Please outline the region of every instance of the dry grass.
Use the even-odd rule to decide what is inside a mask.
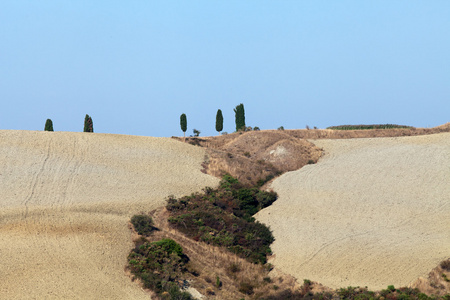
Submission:
[[[422,292],[431,295],[443,296],[449,294],[450,294],[450,259],[448,259],[443,261],[429,273],[427,277],[420,277],[409,286],[413,288],[418,288]]]
[[[150,213],[155,223],[155,227],[159,229],[146,239],[149,241],[155,241],[165,238],[173,239],[183,247],[183,251],[190,259],[189,263],[191,270],[195,270],[198,276],[191,276],[186,279],[190,282],[190,286],[194,288],[203,295],[216,299],[240,299],[245,297],[247,299],[258,299],[262,296],[273,295],[285,290],[299,290],[300,286],[294,278],[279,271],[271,273],[269,267],[258,264],[253,264],[231,253],[225,249],[209,245],[205,243],[200,243],[186,237],[182,234],[170,227],[167,221],[169,214],[165,208],[160,208]],[[250,296],[239,291],[242,283],[248,283],[253,286],[253,292]],[[138,241],[142,238],[135,233],[134,240]],[[219,277],[220,285],[216,284]]]
[[[281,131],[252,131],[248,132],[241,132],[220,136],[205,138],[189,138],[186,142],[207,148],[209,158],[205,163],[204,168],[207,173],[220,178],[223,174],[227,173],[239,179],[242,183],[254,185],[260,180],[264,180],[269,176],[274,177],[285,172],[296,170],[309,163],[318,161],[322,153],[321,149],[315,147],[312,143],[300,138],[294,137]]]
[[[426,135],[446,132],[450,132],[450,122],[445,124],[431,128],[409,128],[387,129],[361,130],[343,130],[321,129],[305,130],[307,129],[299,130],[285,130],[284,132],[296,138],[311,139],[343,139],[364,138],[387,137],[394,137],[411,136]]]

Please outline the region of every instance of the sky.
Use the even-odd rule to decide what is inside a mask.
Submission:
[[[82,131],[85,115],[92,116],[95,132],[160,137],[181,136],[180,114],[187,114],[187,135],[193,135],[193,129],[200,130],[200,136],[217,135],[215,124],[217,110],[221,108],[224,118],[224,132],[235,132],[235,106],[244,103],[246,125],[263,129],[297,129],[349,124],[396,124],[420,127],[434,127],[450,121],[450,1],[381,0],[327,1],[242,0],[206,1],[119,1],[107,0],[39,1],[5,0],[0,2],[0,129],[29,130],[43,130],[46,119],[51,118],[55,131]]]

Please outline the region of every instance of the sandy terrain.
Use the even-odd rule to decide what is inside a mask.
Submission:
[[[148,295],[124,273],[126,258],[132,245],[128,221],[132,214],[149,211],[165,204],[164,199],[169,195],[181,196],[218,183],[218,179],[200,172],[205,153],[204,149],[185,144],[166,138],[159,138],[83,133],[13,131],[0,131],[0,275],[0,299],[149,299]]]
[[[331,287],[367,286],[372,289],[380,289],[392,284],[397,287],[407,285],[420,276],[424,276],[441,261],[450,256],[450,132],[432,135],[409,137],[342,140],[316,140],[311,142],[325,149],[325,155],[316,165],[308,165],[297,171],[286,173],[274,181],[272,186],[281,196],[272,206],[260,212],[257,219],[271,226],[276,240],[272,248],[275,254],[270,262],[283,271],[293,275],[300,280],[310,279]]]

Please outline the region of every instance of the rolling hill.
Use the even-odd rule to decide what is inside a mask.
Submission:
[[[167,195],[181,196],[199,191],[206,186],[216,186],[220,180],[204,172],[219,175],[223,169],[251,182],[257,182],[260,170],[268,175],[289,171],[266,185],[281,196],[273,205],[259,212],[255,218],[271,226],[274,234],[273,255],[269,260],[277,269],[300,280],[309,279],[333,288],[353,285],[367,286],[372,289],[380,289],[392,284],[396,286],[407,285],[424,276],[441,261],[449,257],[450,239],[450,133],[438,131],[434,134],[402,137],[407,131],[392,130],[393,137],[362,138],[366,133],[334,133],[330,131],[283,131],[251,132],[193,141],[202,147],[193,146],[173,139],[89,133],[50,132],[0,130],[0,236],[1,272],[0,299],[148,299],[150,295],[128,277],[124,270],[128,253],[133,246],[128,220],[134,214],[154,210],[164,205]]]
[[[0,131],[0,244],[1,264],[0,299],[148,299],[149,295],[125,274],[126,257],[133,246],[128,221],[133,214],[148,211],[163,205],[167,196],[172,194],[178,196],[201,190],[206,186],[215,186],[219,180],[200,171],[205,154],[205,150],[165,138],[140,137],[104,134],[58,132]]]

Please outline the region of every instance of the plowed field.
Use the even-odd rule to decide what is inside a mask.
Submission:
[[[125,274],[126,257],[133,246],[128,221],[133,214],[147,211],[162,206],[168,195],[180,196],[201,190],[204,186],[215,186],[219,180],[200,171],[205,154],[203,149],[166,138],[158,138],[84,133],[14,131],[0,131],[0,299],[148,299],[149,295],[145,292]]]
[[[392,284],[397,287],[407,285],[419,277],[425,275],[441,261],[450,256],[450,133],[410,137],[354,139],[348,140],[315,140],[311,142],[325,150],[325,154],[317,164],[306,166],[299,170],[284,174],[273,182],[272,187],[281,196],[275,203],[258,214],[257,219],[271,226],[276,240],[272,247],[274,255],[270,262],[300,280],[307,279],[319,282],[329,287],[366,286],[372,289],[382,289]]]

